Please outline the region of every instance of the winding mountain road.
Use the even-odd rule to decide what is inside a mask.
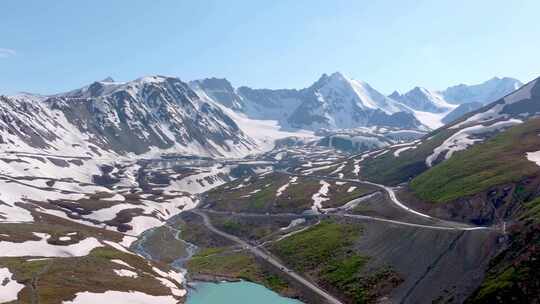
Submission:
[[[343,304],[343,303],[319,287],[285,266],[268,254],[237,237],[224,232],[215,228],[206,214],[202,211],[195,209],[190,211],[204,218],[203,222],[206,228],[215,233],[236,243],[241,245],[244,249],[248,250],[258,257],[261,258],[279,269],[285,273],[290,277],[314,292],[323,298],[330,304]]]
[[[384,185],[371,182],[353,179],[347,179],[328,176],[310,175],[298,174],[285,171],[281,172],[293,176],[305,177],[326,180],[330,180],[370,185],[381,189],[387,193],[392,203],[402,209],[411,214],[427,219],[436,220],[442,223],[449,223],[449,222],[438,219],[426,214],[417,211],[407,206],[397,198],[395,191],[390,187]],[[475,231],[473,230],[500,230],[496,228],[484,226],[462,226],[462,224],[449,226],[441,225],[431,225],[417,224],[375,217],[349,214],[344,214],[344,216],[362,219],[368,219],[388,222],[398,224],[423,228],[446,230]]]

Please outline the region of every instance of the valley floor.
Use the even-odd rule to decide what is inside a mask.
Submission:
[[[164,159],[122,163],[103,168],[90,185],[67,179],[47,179],[42,186],[40,179],[3,176],[4,181],[46,194],[57,193],[57,199],[42,200],[29,196],[25,204],[12,206],[28,212],[34,218],[32,223],[0,223],[0,245],[4,250],[0,262],[0,268],[9,270],[4,277],[13,291],[9,299],[32,303],[73,303],[108,292],[112,285],[119,294],[139,290],[139,300],[147,298],[156,303],[175,303],[184,300],[190,280],[246,280],[259,283],[286,296],[298,298],[307,303],[369,303],[382,302],[420,303],[438,300],[461,302],[478,287],[490,259],[500,246],[499,239],[504,236],[498,226],[486,227],[441,220],[412,209],[395,194],[398,189],[353,178],[346,171],[355,169],[339,163],[344,159],[330,150],[319,149],[307,156],[303,150],[289,151],[294,156],[277,161],[272,154],[249,160],[224,160]],[[17,252],[10,257],[6,250]],[[72,275],[77,279],[64,279]]]

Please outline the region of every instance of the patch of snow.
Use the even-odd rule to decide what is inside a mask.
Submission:
[[[113,269],[116,275],[123,277],[137,278],[138,276],[139,275],[135,272],[130,270],[123,269],[117,270],[118,269]]]
[[[330,184],[323,180],[320,181],[321,187],[316,194],[315,193],[312,197],[313,202],[314,202],[311,208],[311,210],[318,213],[323,209],[322,206],[322,202],[330,200],[327,196],[330,186]]]
[[[136,291],[107,291],[103,293],[86,292],[78,292],[72,301],[63,301],[62,304],[93,304],[102,302],[109,303],[114,303],[151,304],[175,304],[179,301],[172,296],[156,296]]]
[[[152,267],[152,270],[158,274],[162,278],[156,277],[163,285],[170,288],[172,294],[182,297],[186,294],[186,290],[178,288],[176,284],[181,285],[184,280],[184,276],[182,273],[171,270],[169,272],[165,272],[156,267]]]
[[[296,183],[298,177],[294,176],[296,177],[291,177],[289,181],[285,184],[281,186],[281,187],[277,189],[276,193],[276,197],[280,197],[287,189],[290,185]]]
[[[63,246],[59,245],[52,245],[46,242],[49,235],[40,233],[36,233],[34,234],[42,239],[38,241],[27,241],[19,243],[16,243],[4,241],[0,242],[0,256],[7,257],[32,256],[47,257],[73,257],[86,256],[95,248],[104,246],[96,239],[92,237],[81,240],[79,243]]]
[[[529,161],[536,163],[539,167],[540,165],[540,151],[535,151],[537,152],[528,152],[527,151],[526,156]]]
[[[480,125],[471,126],[460,130],[447,139],[439,146],[433,150],[433,153],[426,158],[426,166],[431,167],[434,161],[444,152],[444,159],[449,159],[455,152],[467,149],[467,148],[475,143],[484,140],[480,138],[472,138],[469,136],[486,133],[513,126],[522,123],[522,121],[517,119],[510,119],[506,121],[500,121],[488,126]]]
[[[360,165],[357,163],[354,164],[353,174],[354,174],[358,176],[360,171]]]
[[[346,163],[341,164],[338,168],[337,168],[329,174],[330,176],[336,174],[337,174],[343,170],[346,165]]]
[[[281,232],[282,231],[288,230],[302,224],[306,222],[307,221],[303,218],[298,218],[291,221],[288,226],[280,228]]]
[[[0,268],[0,303],[15,301],[18,299],[18,293],[26,286],[19,283],[14,279],[13,274],[8,270],[10,269],[3,267],[5,268]]]
[[[111,259],[113,260],[109,260],[112,262],[126,267],[132,269],[133,269],[135,268],[122,260],[118,259]]]

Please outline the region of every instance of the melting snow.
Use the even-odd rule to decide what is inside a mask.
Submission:
[[[79,243],[63,246],[59,245],[52,245],[47,242],[48,234],[38,233],[33,233],[42,239],[38,241],[28,241],[17,243],[2,241],[0,243],[0,256],[7,257],[29,256],[52,257],[73,257],[86,256],[95,248],[104,246],[96,239],[92,237],[81,240]]]
[[[118,259],[113,259],[109,261],[129,268],[133,269],[135,268],[122,260]]]
[[[18,283],[14,278],[12,274],[8,268],[0,268],[0,303],[10,302],[12,301],[16,301],[18,297],[18,293],[25,287],[25,285]]]
[[[285,184],[279,188],[278,188],[276,193],[276,197],[280,197],[287,189],[290,185],[292,183],[296,183],[296,182],[298,178],[296,177],[291,177],[289,181]]]
[[[537,152],[527,152],[526,155],[528,160],[534,162],[539,166],[540,166],[540,151],[535,151]]]
[[[447,139],[438,147],[433,150],[433,153],[426,158],[426,166],[431,167],[433,163],[441,154],[445,152],[444,156],[447,160],[457,151],[465,150],[476,142],[484,140],[480,138],[470,138],[470,136],[495,131],[502,128],[510,127],[514,125],[522,123],[522,121],[517,119],[508,119],[510,120],[497,122],[489,126],[477,125],[465,128],[457,132]]]
[[[339,167],[329,174],[330,175],[338,174],[338,173],[342,171],[346,165],[345,163],[344,163],[339,166]]]
[[[184,278],[183,274],[172,270],[168,272],[165,272],[155,267],[152,267],[153,271],[155,272],[163,278],[161,278],[155,277],[164,285],[170,288],[172,294],[182,297],[186,294],[186,290],[180,289],[179,289],[175,283],[182,285]]]
[[[329,190],[330,184],[323,180],[320,181],[321,187],[318,192],[313,195],[312,198],[313,202],[314,202],[311,208],[311,210],[318,213],[322,208],[322,202],[329,200],[327,196]]]
[[[123,269],[117,270],[118,269],[113,269],[114,272],[119,276],[126,277],[137,278],[138,276],[139,275],[135,272],[130,270]]]
[[[75,299],[71,301],[63,301],[63,304],[93,304],[102,302],[115,303],[157,304],[175,304],[179,302],[172,296],[155,296],[136,291],[107,291],[103,293],[83,292],[77,293]]]
[[[280,230],[285,231],[283,230],[288,230],[302,224],[306,222],[307,221],[303,218],[299,218],[292,220],[288,226],[280,228]]]

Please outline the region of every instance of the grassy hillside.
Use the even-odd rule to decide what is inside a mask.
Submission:
[[[331,291],[336,291],[335,294],[341,295],[346,303],[371,303],[381,295],[376,294],[382,289],[375,286],[397,286],[401,281],[397,274],[387,267],[370,271],[369,275],[362,272],[370,257],[358,253],[354,249],[354,243],[361,236],[362,228],[358,224],[340,223],[327,220],[304,231],[284,239],[272,245],[271,251],[294,269],[311,277],[319,284]]]
[[[429,139],[420,144],[417,148],[402,152],[399,157],[395,157],[392,153],[387,153],[379,157],[367,159],[363,162],[360,172],[361,177],[371,181],[388,185],[393,185],[408,181],[427,169],[425,159],[432,153],[433,149],[440,145],[445,140],[452,135],[455,131],[446,129],[441,129],[430,135]]]
[[[450,201],[464,196],[471,195],[486,190],[495,185],[518,181],[524,177],[540,173],[540,168],[526,158],[526,152],[540,151],[540,119],[534,119],[499,134],[484,143],[478,144],[464,151],[456,153],[448,160],[437,165],[413,179],[410,185],[414,192],[423,200],[438,203]]]
[[[212,276],[219,276],[234,279],[241,279],[261,284],[281,294],[289,295],[294,293],[283,279],[270,272],[260,265],[251,254],[244,252],[233,252],[224,248],[212,248],[201,251],[190,260],[187,265],[190,274],[195,276],[205,274]]]

